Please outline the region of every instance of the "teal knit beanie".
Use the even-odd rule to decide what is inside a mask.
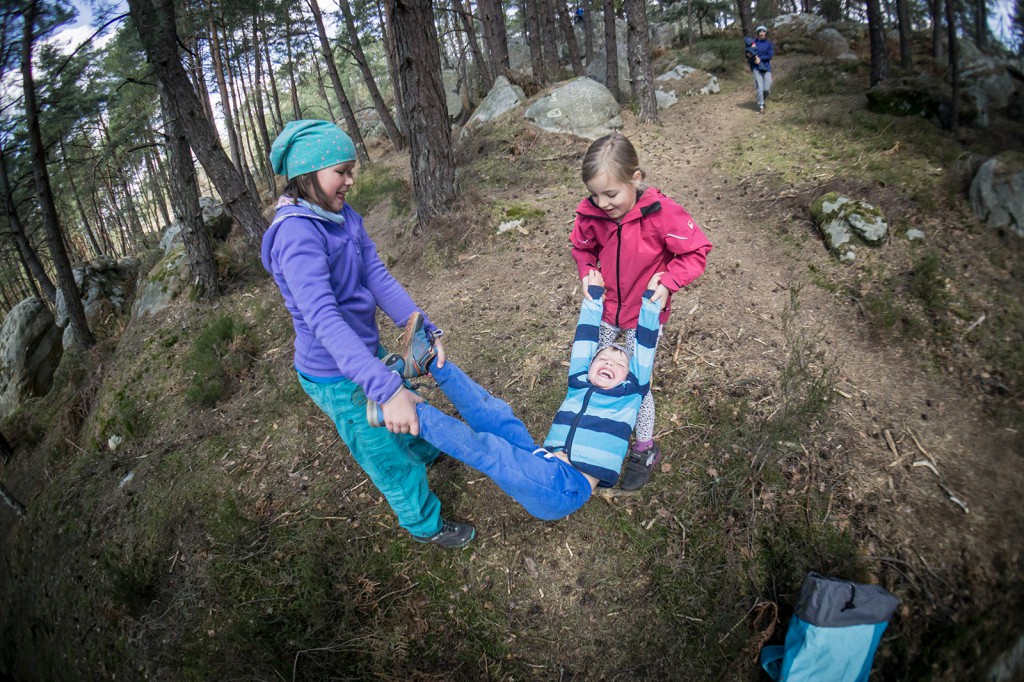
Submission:
[[[273,170],[276,174],[283,175],[289,180],[303,174],[316,171],[356,159],[355,149],[352,141],[348,135],[333,123],[321,120],[296,120],[288,123],[272,145],[270,155]]]

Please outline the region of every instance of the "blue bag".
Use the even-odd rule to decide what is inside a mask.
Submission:
[[[867,682],[870,673],[873,657],[889,620],[901,602],[881,586],[855,583],[810,572],[804,580],[794,614],[789,625],[784,645],[765,646],[761,653],[761,665],[773,679],[785,682]]]

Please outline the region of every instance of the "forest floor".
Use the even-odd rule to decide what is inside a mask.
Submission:
[[[447,516],[475,523],[479,536],[464,552],[414,545],[341,445],[333,428],[297,388],[291,368],[291,330],[276,290],[237,243],[224,263],[230,290],[213,308],[183,301],[151,324],[133,324],[82,363],[94,379],[58,431],[76,433],[73,449],[37,433],[40,445],[4,466],[4,483],[31,507],[26,521],[4,516],[4,671],[16,679],[148,678],[157,679],[578,679],[761,679],[755,656],[764,642],[780,642],[800,581],[808,570],[882,584],[903,600],[876,658],[876,679],[983,679],[1023,635],[1024,439],[1021,394],[1024,244],[971,223],[957,162],[1005,144],[996,131],[950,138],[927,123],[867,115],[861,90],[815,60],[781,57],[767,115],[756,114],[748,74],[733,73],[718,95],[687,99],[663,112],[660,127],[624,119],[650,183],[686,207],[714,244],[705,275],[675,296],[655,366],[656,436],[665,455],[651,482],[638,493],[601,495],[568,519],[548,524],[531,518],[480,474],[445,458],[429,474]],[[464,198],[433,239],[414,238],[396,198],[366,212],[368,229],[393,272],[444,330],[448,356],[518,413],[540,441],[564,392],[566,363],[581,294],[566,240],[582,190],[577,168],[588,143],[511,123],[468,135],[458,146]],[[808,205],[829,190],[880,205],[890,219],[890,242],[842,265],[827,253],[809,218]],[[246,359],[233,371],[231,392],[211,410],[186,401],[196,340],[227,317],[241,324],[224,356]],[[404,159],[391,153],[378,166],[408,175]],[[498,223],[525,216],[523,227],[497,235]],[[910,226],[926,232],[923,245],[903,238]],[[114,454],[105,439],[116,432],[127,438]],[[396,342],[399,332],[383,325],[385,342]]]

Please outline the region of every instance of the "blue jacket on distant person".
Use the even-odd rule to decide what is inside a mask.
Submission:
[[[755,64],[753,59],[748,60],[752,71],[756,68],[761,71],[766,72],[771,72],[771,60],[774,54],[774,47],[771,41],[766,38],[764,39],[758,39],[754,41],[752,46],[755,52],[756,56],[760,58],[760,63]]]

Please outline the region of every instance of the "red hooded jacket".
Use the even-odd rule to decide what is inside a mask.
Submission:
[[[581,278],[587,275],[590,269],[598,269],[603,275],[606,291],[603,321],[616,327],[629,329],[637,326],[642,296],[651,277],[658,272],[665,272],[660,282],[672,293],[691,283],[705,270],[706,258],[712,247],[705,235],[683,208],[655,188],[647,187],[634,206],[618,223],[586,198],[578,204],[574,227],[570,237],[572,252]],[[664,325],[670,314],[671,296],[661,313],[660,320]]]

